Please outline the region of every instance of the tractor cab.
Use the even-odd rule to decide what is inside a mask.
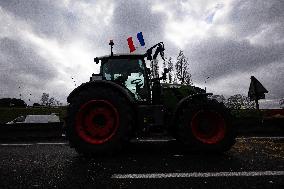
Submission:
[[[127,89],[131,92],[134,97],[137,101],[150,101],[150,94],[148,77],[145,63],[143,55],[112,55],[114,56],[104,57],[100,58],[101,62],[100,73],[102,80],[106,80],[111,81]]]
[[[156,104],[160,98],[159,96],[161,88],[159,80],[166,78],[167,68],[164,72],[163,77],[159,78],[154,78],[150,79],[150,69],[146,67],[145,59],[151,60],[155,59],[160,51],[165,49],[158,48],[161,46],[157,45],[149,49],[146,54],[113,54],[112,51],[110,56],[98,57],[93,60],[97,63],[101,62],[100,70],[100,74],[93,74],[89,81],[101,80],[105,80],[113,82],[127,89],[138,102],[146,102]],[[152,56],[152,50],[154,47],[158,47],[153,57]]]

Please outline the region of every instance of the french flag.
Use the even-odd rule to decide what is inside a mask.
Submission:
[[[129,37],[127,40],[130,51],[130,53],[135,51],[136,49],[134,45],[134,43],[132,37]],[[145,44],[142,32],[138,32],[140,33],[137,33],[137,38],[141,46],[145,46]]]

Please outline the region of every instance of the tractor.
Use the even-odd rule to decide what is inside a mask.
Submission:
[[[66,137],[69,141],[70,146],[76,150],[80,154],[86,155],[103,154],[113,154],[123,149],[130,143],[132,139],[161,136],[165,136],[173,138],[183,147],[204,152],[224,152],[229,150],[235,141],[235,134],[232,124],[232,117],[230,111],[224,105],[216,100],[211,98],[212,93],[206,93],[205,90],[190,85],[172,84],[161,82],[167,78],[168,69],[166,67],[161,77],[155,78],[150,77],[151,70],[146,66],[146,61],[151,61],[156,60],[158,55],[164,56],[164,44],[161,42],[148,49],[145,54],[113,54],[112,49],[113,43],[111,40],[111,54],[107,56],[93,58],[95,63],[100,64],[100,72],[97,74],[92,74],[89,81],[80,85],[69,94],[67,101],[69,103],[65,120]],[[156,49],[154,56],[151,52]]]

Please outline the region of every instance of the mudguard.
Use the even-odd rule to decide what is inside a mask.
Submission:
[[[71,92],[67,98],[67,102],[70,103],[75,96],[79,94],[79,92],[85,89],[91,87],[95,87],[93,88],[100,86],[111,87],[120,92],[132,103],[136,102],[135,101],[133,97],[126,89],[119,85],[113,82],[105,80],[98,80],[94,81],[88,82],[82,84],[76,88]]]

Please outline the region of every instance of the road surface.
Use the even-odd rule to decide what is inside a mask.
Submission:
[[[261,137],[253,137],[251,138],[238,138],[237,142],[229,152],[221,155],[217,155],[199,154],[191,152],[183,152],[175,142],[155,141],[142,141],[135,143],[119,155],[111,157],[105,157],[85,158],[80,156],[63,141],[59,141],[5,142],[0,143],[0,188],[164,188],[257,188],[284,188],[284,142],[283,138],[275,137],[271,138]]]

